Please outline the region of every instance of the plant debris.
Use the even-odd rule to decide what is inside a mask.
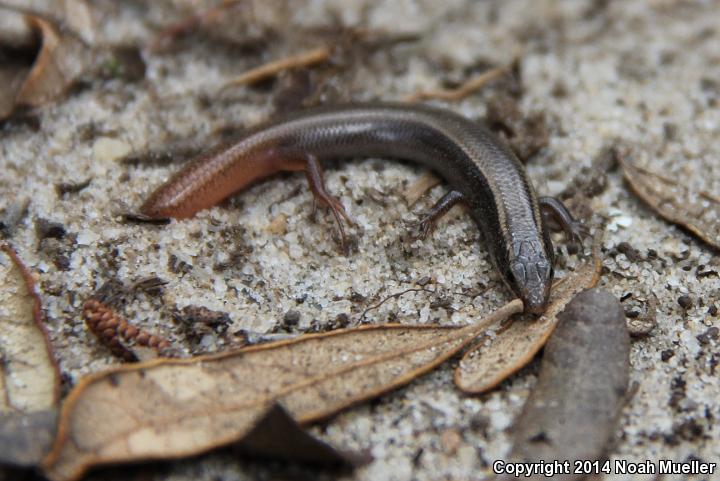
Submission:
[[[648,335],[654,330],[657,325],[657,310],[659,302],[657,297],[654,293],[650,293],[646,298],[644,305],[645,312],[643,313],[634,309],[625,309],[625,313],[627,320],[627,329],[632,337],[643,337]]]
[[[326,61],[330,58],[332,51],[329,47],[324,46],[296,54],[286,58],[275,60],[252,69],[229,81],[224,84],[223,89],[244,85],[251,85],[275,76],[279,73],[288,70],[311,66]]]
[[[0,338],[0,444],[3,448],[0,452],[0,464],[23,466],[37,464],[48,452],[54,437],[60,385],[60,376],[44,323],[41,300],[35,289],[33,276],[10,245],[2,244],[0,249],[8,255],[12,263],[7,266],[0,264],[1,273],[0,278],[0,324],[3,334]]]
[[[297,423],[282,405],[276,403],[264,414],[260,420],[243,439],[237,446],[238,451],[248,456],[307,463],[338,468],[359,466],[372,460],[369,455],[359,455],[338,450],[330,445],[312,436]]]
[[[88,328],[103,344],[107,346],[114,355],[128,362],[134,362],[140,360],[145,360],[157,357],[175,357],[168,341],[130,324],[127,321],[97,299],[88,299],[83,306],[83,317]]]
[[[426,172],[419,177],[414,181],[404,190],[403,195],[408,206],[412,206],[428,191],[443,181],[431,172]]]
[[[29,23],[40,35],[42,39],[42,46],[33,66],[17,95],[16,105],[22,105],[36,107],[55,99],[65,92],[84,71],[90,59],[89,51],[81,41],[69,32],[60,32],[55,25],[39,17],[27,16]]]
[[[592,215],[591,200],[605,191],[608,185],[607,173],[616,168],[620,157],[626,153],[626,145],[619,141],[615,141],[603,148],[593,160],[590,166],[582,167],[558,196],[570,211],[579,218],[588,220]]]
[[[465,328],[395,325],[371,326],[303,336],[296,339],[247,348],[236,352],[186,359],[165,359],[137,365],[128,365],[87,377],[76,386],[63,405],[56,442],[44,465],[46,475],[56,481],[76,480],[92,465],[186,456],[203,452],[221,445],[242,440],[270,407],[276,403],[282,404],[297,422],[302,424],[325,418],[353,404],[376,396],[405,384],[432,369],[456,353],[491,326],[522,310],[522,302],[515,299],[483,320]]]
[[[439,89],[416,92],[405,97],[402,101],[409,102],[416,102],[434,99],[448,101],[459,101],[483,88],[484,86],[508,73],[511,70],[506,66],[500,66],[488,70],[468,80],[458,87],[450,89]]]
[[[672,179],[644,167],[639,166],[627,158],[621,158],[621,164],[625,179],[635,194],[646,204],[659,215],[666,220],[682,227],[713,248],[720,251],[720,197],[704,191],[696,192]]]
[[[3,448],[0,452],[0,466],[8,465],[18,467],[35,467],[45,458],[53,444],[56,434],[58,409],[54,407],[25,413],[10,412],[12,413],[0,412],[0,444]],[[0,479],[4,479],[0,468]]]
[[[543,460],[569,460],[572,473],[555,475],[553,479],[569,481],[585,477],[574,473],[577,461],[593,461],[600,458],[615,431],[620,412],[625,404],[629,378],[629,339],[622,306],[613,295],[603,289],[590,289],[578,294],[559,315],[560,323],[546,346],[537,383],[512,429],[513,447],[509,459],[514,462],[539,462]],[[547,478],[543,473],[523,479],[539,480]]]
[[[0,70],[0,80],[4,86],[0,98],[0,119],[7,118],[17,106],[37,107],[55,99],[65,92],[85,70],[90,60],[89,49],[73,33],[66,31],[62,32],[51,22],[41,17],[27,14],[25,18],[32,30],[38,34],[41,40],[39,50],[36,54],[23,56],[13,62],[4,62]],[[32,65],[23,63],[22,58],[33,58]]]
[[[0,384],[3,395],[0,401],[0,411],[26,412],[44,409],[56,405],[59,398],[59,373],[52,351],[44,320],[40,298],[36,291],[33,276],[9,244],[1,244],[0,249],[9,256],[14,267],[7,270],[2,277],[0,292],[2,299],[0,312],[3,335],[0,339],[0,349],[3,359],[0,375]]]
[[[507,143],[522,163],[526,163],[549,143],[550,133],[545,113],[540,111],[523,114],[518,99],[511,93],[504,92],[496,95],[488,103],[485,121],[489,128]]]
[[[194,31],[203,26],[205,27],[212,26],[223,14],[227,14],[227,10],[236,6],[242,2],[238,0],[224,0],[218,5],[206,8],[166,27],[159,33],[156,36],[149,46],[150,51],[156,53],[162,52],[168,49],[178,37],[182,36]]]
[[[528,316],[513,320],[498,331],[493,338],[482,340],[466,352],[455,372],[455,384],[462,390],[469,393],[480,393],[490,390],[529,363],[547,341],[558,323],[558,315],[578,292],[594,286],[598,282],[602,266],[600,252],[602,233],[597,233],[594,243],[591,257],[583,263],[571,274],[557,281],[552,290],[548,307],[543,315],[538,319]]]

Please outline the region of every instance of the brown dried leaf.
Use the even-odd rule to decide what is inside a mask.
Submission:
[[[577,460],[591,461],[599,459],[614,433],[619,414],[625,403],[629,377],[629,356],[630,342],[622,306],[613,295],[603,289],[591,289],[578,294],[559,316],[560,324],[546,346],[537,383],[512,430],[513,446],[510,459],[517,462],[539,462],[543,460],[568,460],[573,468]],[[569,481],[583,477],[569,473],[555,475],[553,479]],[[548,479],[543,474],[526,478],[532,480]]]
[[[50,345],[44,322],[39,296],[35,291],[32,275],[23,264],[13,249],[5,243],[0,247],[13,261],[7,265],[0,264],[0,447],[0,465],[27,466],[37,465],[48,453],[55,436],[60,376]]]
[[[681,226],[713,248],[720,250],[720,197],[704,191],[695,192],[674,180],[648,169],[637,165],[624,156],[620,159],[625,179],[637,196],[653,210],[667,221]]]
[[[593,286],[598,282],[601,269],[600,247],[602,234],[598,233],[594,243],[592,257],[578,267],[576,271],[559,281],[554,285],[549,304],[544,314],[538,319],[527,316],[512,321],[509,325],[503,326],[493,339],[481,341],[466,352],[455,372],[455,384],[462,390],[469,393],[481,393],[491,389],[529,363],[550,337],[558,322],[557,316],[577,293]]]
[[[70,33],[60,33],[54,25],[40,17],[28,16],[28,21],[33,28],[38,31],[42,38],[42,47],[33,66],[16,97],[16,105],[24,105],[34,107],[42,105],[56,98],[66,91],[85,70],[90,60],[90,54],[82,42]]]
[[[85,378],[69,395],[62,409],[58,436],[53,450],[44,463],[46,475],[56,481],[76,480],[92,465],[164,458],[174,458],[196,454],[243,438],[273,403],[280,403],[299,423],[306,423],[326,417],[357,402],[376,396],[407,383],[438,365],[459,351],[492,324],[522,310],[522,302],[516,299],[477,324],[463,328],[424,326],[370,326],[306,336],[293,340],[252,347],[232,353],[181,360],[160,360],[143,364],[122,367]]]
[[[0,265],[0,340],[0,355],[2,359],[0,373],[0,412],[26,413],[55,407],[59,399],[59,372],[51,348],[43,317],[40,298],[35,289],[32,276],[10,245],[2,244],[0,249],[6,253],[13,262],[9,265]]]

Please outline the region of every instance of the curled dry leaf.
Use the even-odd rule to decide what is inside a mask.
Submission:
[[[119,368],[91,376],[81,381],[68,397],[62,409],[58,436],[52,451],[44,463],[45,475],[56,481],[76,480],[91,465],[188,456],[243,439],[272,404],[280,403],[300,424],[318,420],[360,401],[373,397],[405,384],[443,362],[464,347],[488,327],[522,310],[522,302],[516,299],[476,324],[463,328],[424,326],[369,326],[301,337],[224,354],[181,360],[162,360]]]
[[[546,346],[537,383],[512,430],[513,446],[510,457],[511,461],[524,462],[538,462],[542,460],[568,460],[573,468],[576,460],[592,461],[600,458],[614,433],[620,412],[625,403],[629,377],[629,338],[622,306],[613,295],[603,289],[591,289],[578,294],[559,316],[560,324]],[[554,479],[569,481],[581,478],[578,474],[555,474]],[[525,478],[533,480],[548,479],[542,473]]]
[[[679,183],[675,180],[638,165],[623,156],[621,163],[625,178],[633,191],[639,198],[658,214],[666,220],[682,227],[715,249],[720,250],[720,197],[704,191],[696,192]]]
[[[33,28],[38,31],[42,39],[42,46],[33,66],[17,95],[16,104],[36,107],[54,99],[66,91],[83,72],[86,68],[90,59],[89,52],[81,41],[70,33],[60,33],[56,27],[48,21],[36,16],[27,16],[28,21]]]
[[[549,304],[544,314],[538,319],[528,316],[514,320],[499,330],[494,338],[482,340],[466,352],[455,372],[455,384],[462,390],[469,393],[482,393],[494,387],[529,363],[547,341],[558,323],[558,315],[578,292],[594,286],[598,282],[602,265],[600,255],[602,233],[597,233],[594,241],[592,257],[580,265],[575,272],[560,280],[555,284],[551,293]]]
[[[59,393],[59,373],[45,328],[39,295],[36,293],[33,278],[16,253],[9,245],[3,243],[0,247],[12,261],[6,265],[0,263],[0,447],[0,463],[21,466],[36,465],[47,453],[54,439]]]

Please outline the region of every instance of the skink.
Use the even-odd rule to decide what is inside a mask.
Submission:
[[[341,228],[340,216],[347,217],[341,203],[325,191],[320,163],[324,159],[371,157],[395,158],[419,162],[429,167],[446,180],[452,188],[431,210],[423,222],[426,227],[459,201],[464,202],[482,232],[494,263],[507,284],[524,302],[526,312],[538,314],[544,311],[552,282],[554,254],[544,210],[567,231],[571,218],[563,206],[553,199],[538,199],[522,165],[510,149],[482,125],[447,110],[425,106],[382,103],[319,108],[300,112],[284,119],[254,128],[233,143],[201,155],[192,161],[152,194],[141,208],[141,213],[151,218],[187,218],[258,180],[284,170],[304,170],[317,199],[330,207]]]

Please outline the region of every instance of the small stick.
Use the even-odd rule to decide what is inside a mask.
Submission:
[[[394,298],[396,299],[407,293],[414,292],[421,292],[436,293],[436,291],[424,288],[411,288],[388,296],[378,303],[365,309],[365,310],[360,317],[360,322],[364,319],[366,315],[369,311],[377,309],[383,305],[387,301]]]
[[[283,71],[291,69],[309,66],[326,61],[332,53],[330,47],[321,47],[307,51],[281,59],[272,61],[263,65],[256,67],[245,72],[239,76],[227,82],[222,88],[222,90],[231,87],[243,85],[251,85],[268,78],[274,76]]]
[[[502,66],[493,68],[484,72],[476,77],[472,78],[456,88],[452,89],[439,89],[423,91],[418,91],[403,98],[404,101],[411,103],[431,99],[435,99],[449,101],[455,101],[460,100],[479,90],[488,83],[504,75],[508,70],[508,66]]]
[[[161,30],[150,44],[148,48],[152,52],[159,52],[167,48],[175,38],[191,31],[201,24],[210,24],[216,21],[223,11],[240,3],[240,0],[230,1],[226,0],[219,5],[207,8],[189,16]]]

